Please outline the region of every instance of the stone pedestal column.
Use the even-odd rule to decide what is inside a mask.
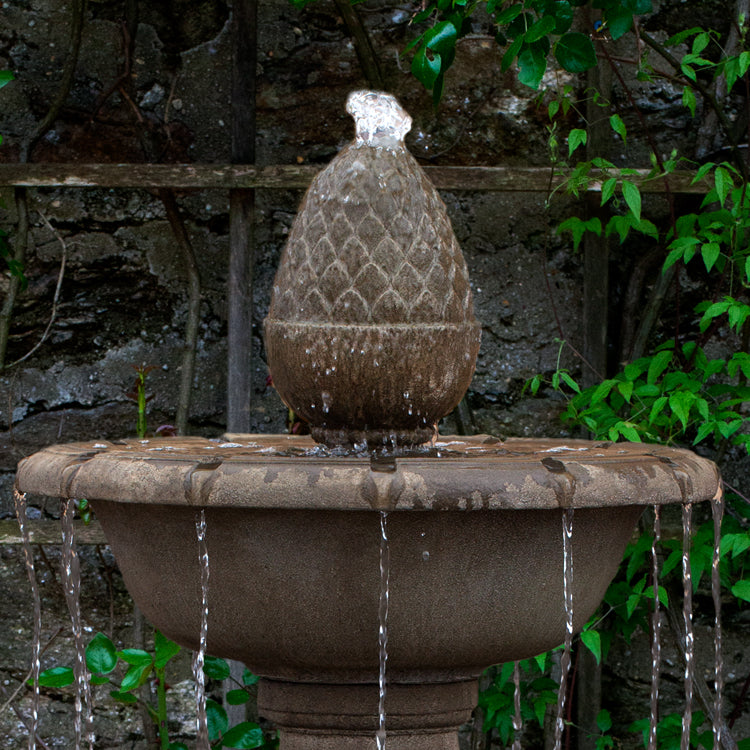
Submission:
[[[280,750],[376,750],[375,735],[378,725],[378,684],[344,684],[300,683],[263,679],[259,682],[258,703],[260,715],[276,724],[280,731]],[[457,728],[469,719],[477,701],[477,680],[431,684],[388,684],[386,695],[386,743],[388,750],[458,750]]]

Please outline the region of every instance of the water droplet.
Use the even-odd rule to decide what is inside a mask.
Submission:
[[[426,550],[422,552],[422,558],[424,561],[428,561],[430,557],[430,555],[429,551],[426,551]]]
[[[330,410],[331,402],[332,401],[331,396],[329,392],[324,391],[321,393],[321,397],[323,404],[323,412],[327,414]]]

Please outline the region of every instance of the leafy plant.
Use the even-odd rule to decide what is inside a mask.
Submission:
[[[111,685],[110,697],[124,705],[144,705],[158,730],[161,750],[187,750],[187,746],[180,742],[170,742],[168,731],[167,699],[168,687],[166,676],[168,665],[181,650],[180,646],[155,629],[153,651],[136,648],[117,649],[111,639],[99,631],[86,646],[86,664],[91,685]],[[212,748],[236,748],[240,750],[250,750],[254,748],[273,748],[277,744],[273,736],[267,738],[258,724],[253,722],[242,722],[230,727],[226,710],[216,700],[208,699],[206,708],[208,721],[209,738]],[[39,685],[60,690],[75,683],[75,674],[70,666],[57,666],[40,673]],[[227,692],[227,702],[231,705],[239,705],[251,699],[247,688],[255,684],[259,678],[246,669],[237,688]],[[222,659],[206,655],[203,671],[207,677],[217,680],[231,679],[229,665]],[[156,686],[156,705],[143,704],[137,693],[150,679]]]
[[[146,393],[146,378],[148,374],[156,368],[150,365],[131,365],[136,372],[136,378],[131,390],[126,393],[126,397],[135,403],[137,407],[137,416],[136,433],[139,439],[145,438],[147,434],[146,404],[153,398],[153,394]]]

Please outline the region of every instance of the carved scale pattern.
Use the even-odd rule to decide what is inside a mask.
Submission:
[[[275,284],[269,314],[270,319],[310,323],[367,324],[462,323],[474,321],[468,275],[463,256],[454,235],[444,205],[435,188],[406,150],[392,151],[349,145],[319,174],[307,192],[292,228]]]

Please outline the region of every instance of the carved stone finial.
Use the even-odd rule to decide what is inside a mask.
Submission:
[[[480,328],[474,316],[467,270],[443,203],[431,182],[402,144],[412,120],[391,95],[356,91],[346,105],[357,121],[357,137],[311,183],[295,219],[276,277],[265,327],[266,350],[274,384],[286,404],[311,425],[314,438],[329,445],[385,441],[398,444],[419,444],[432,438],[437,421],[455,407],[470,383],[479,346]]]

